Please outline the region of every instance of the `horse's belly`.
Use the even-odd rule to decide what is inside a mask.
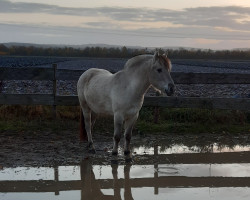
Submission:
[[[107,115],[111,115],[113,114],[111,101],[109,99],[99,95],[91,96],[92,95],[87,95],[86,98],[87,103],[91,110],[98,114]]]

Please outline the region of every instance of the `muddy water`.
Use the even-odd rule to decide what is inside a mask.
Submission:
[[[138,146],[133,148],[133,159],[132,163],[125,163],[120,155],[118,159],[118,164],[110,164],[110,157],[102,158],[102,156],[86,156],[82,158],[81,162],[71,165],[37,166],[23,166],[7,167],[1,166],[0,171],[0,200],[7,200],[20,199],[18,200],[45,199],[76,200],[95,199],[99,200],[106,199],[121,199],[125,200],[138,199],[148,200],[159,199],[184,199],[189,200],[224,199],[241,200],[250,198],[250,145],[235,145],[229,148],[214,143],[206,147],[205,153],[200,147],[194,146],[177,145],[177,144],[165,147],[159,145],[149,146]]]

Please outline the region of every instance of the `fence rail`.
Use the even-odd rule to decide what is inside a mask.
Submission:
[[[77,96],[60,96],[56,95],[56,80],[78,80],[79,77],[85,70],[79,70],[57,69],[57,65],[54,63],[52,68],[38,68],[30,67],[20,68],[0,67],[0,80],[48,80],[53,81],[53,94],[0,94],[0,104],[15,105],[54,105],[52,106],[61,105],[70,105],[72,106],[79,105]],[[144,106],[168,107],[181,108],[194,108],[217,109],[245,110],[246,111],[250,110],[250,98],[223,98],[177,97],[145,97]],[[221,73],[192,73],[172,72],[172,78],[176,84],[250,84],[250,74]]]
[[[210,98],[188,97],[145,97],[143,106],[163,107],[174,108],[190,108],[213,109],[222,109],[241,110],[250,111],[250,99],[244,98]],[[78,96],[55,96],[55,99],[53,94],[0,94],[0,104],[11,105],[49,105],[53,106],[54,105],[61,106],[65,105],[70,106],[79,106]]]

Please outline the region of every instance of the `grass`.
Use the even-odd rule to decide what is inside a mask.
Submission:
[[[188,108],[169,109],[167,108],[160,108],[160,114],[159,119],[157,124],[151,122],[154,120],[154,116],[152,113],[154,112],[153,108],[145,108],[141,110],[139,119],[137,123],[137,128],[142,131],[147,132],[159,132],[182,133],[196,133],[194,134],[203,133],[250,133],[250,113],[242,112],[238,111],[220,110],[192,109]]]
[[[188,109],[174,109],[160,108],[160,116],[157,124],[153,123],[154,119],[154,108],[143,108],[140,112],[139,118],[134,129],[139,132],[148,133],[148,132],[161,133],[196,133],[194,134],[205,133],[250,133],[250,113],[237,111],[222,110]],[[56,120],[51,106],[12,106],[2,105],[0,108],[0,131],[15,131],[19,132],[26,131],[45,131],[49,130],[56,131],[68,130],[77,131],[79,128],[79,107],[73,106],[57,106],[57,116]],[[99,118],[95,126],[95,130],[101,132],[113,132],[113,122],[112,118],[106,118]]]

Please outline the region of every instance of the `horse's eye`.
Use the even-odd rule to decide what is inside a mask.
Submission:
[[[157,70],[160,74],[162,71],[162,69],[157,69]]]

